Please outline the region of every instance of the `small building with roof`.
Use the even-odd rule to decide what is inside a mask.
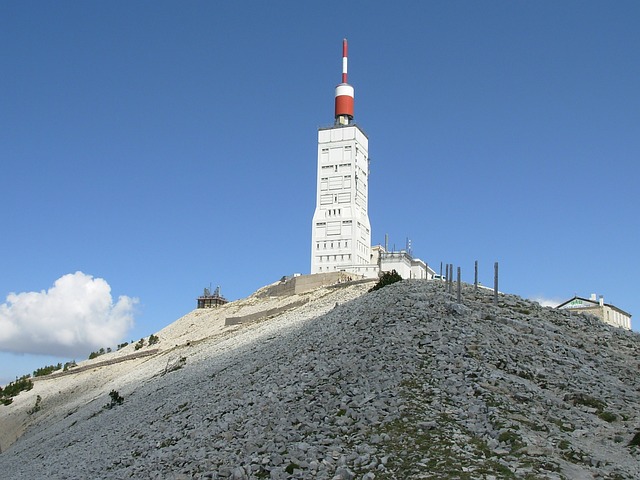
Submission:
[[[555,308],[560,309],[570,309],[570,310],[593,315],[599,318],[604,322],[608,324],[629,330],[631,329],[631,314],[611,304],[604,303],[604,299],[602,295],[598,299],[596,294],[591,294],[590,299],[576,296],[562,303]]]

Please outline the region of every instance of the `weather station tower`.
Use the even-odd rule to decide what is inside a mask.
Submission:
[[[369,172],[368,139],[365,133],[353,122],[354,112],[354,88],[347,81],[348,53],[347,39],[343,39],[342,82],[335,88],[335,121],[333,126],[318,129],[317,191],[315,212],[313,216],[312,237],[311,274],[341,271],[350,272],[371,277],[377,275],[377,266],[371,264],[371,234],[368,213],[368,182]]]

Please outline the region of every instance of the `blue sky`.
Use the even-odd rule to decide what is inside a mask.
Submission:
[[[84,359],[103,339],[105,348],[154,333],[194,308],[196,297],[211,284],[233,301],[287,274],[309,272],[311,225],[315,199],[317,128],[333,123],[333,91],[341,76],[341,38],[349,38],[349,82],[355,87],[355,120],[368,133],[371,168],[369,191],[373,244],[383,243],[385,232],[399,249],[411,238],[415,255],[433,265],[451,263],[462,268],[463,280],[473,282],[473,261],[479,260],[481,282],[492,285],[494,261],[500,261],[501,291],[559,301],[596,292],[631,314],[640,314],[636,274],[640,265],[637,188],[640,171],[639,3],[590,1],[294,2],[0,2],[0,166],[1,258],[0,293],[0,385],[45,364]]]

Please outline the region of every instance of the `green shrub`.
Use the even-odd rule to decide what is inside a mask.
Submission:
[[[598,415],[600,419],[610,423],[614,422],[617,418],[617,416],[611,412],[605,411]]]
[[[67,371],[71,368],[76,367],[77,365],[75,360],[73,360],[69,362],[64,363],[63,371]]]
[[[123,403],[124,399],[116,390],[112,390],[109,394],[110,398],[111,399],[109,403],[104,406],[103,408],[108,409],[110,409],[114,407]]]
[[[575,405],[579,405],[595,409],[599,414],[602,413],[607,406],[606,403],[594,397],[584,393],[577,393],[573,394],[568,394],[564,396],[564,401],[571,402]]]
[[[156,336],[153,334],[151,334],[148,340],[148,345],[150,346],[159,343],[160,340],[158,336]]]
[[[640,446],[640,431],[638,431],[634,436],[630,442],[629,442],[628,446]]]
[[[41,401],[42,399],[40,395],[37,395],[36,401],[34,407],[33,407],[26,412],[30,415],[31,415],[37,412],[41,409]]]
[[[171,359],[167,361],[167,366],[166,364],[165,370],[162,375],[164,375],[167,373],[172,372],[178,370],[183,367],[186,363],[187,359],[186,357],[181,357],[176,360],[175,360],[171,364]]]
[[[134,347],[136,351],[140,349],[144,346],[144,338],[141,338],[135,345],[135,347]]]
[[[369,291],[374,291],[384,287],[402,280],[402,278],[395,269],[390,272],[384,272],[380,275],[379,280]]]

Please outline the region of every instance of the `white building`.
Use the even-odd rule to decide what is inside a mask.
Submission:
[[[408,252],[404,250],[398,251],[387,251],[382,245],[372,246],[372,262],[377,264],[380,272],[389,272],[394,270],[404,279],[434,279],[435,271],[429,267],[422,260],[415,258]]]
[[[353,122],[353,107],[354,91],[352,86],[347,83],[347,42],[343,40],[343,68],[342,83],[336,87],[335,104],[335,125],[318,130],[317,184],[316,207],[313,218],[312,237],[311,274],[339,271],[345,271],[368,277],[376,277],[378,273],[377,265],[371,263],[371,231],[368,213],[368,182],[369,170],[368,139],[365,133]]]
[[[342,82],[335,89],[335,122],[333,126],[318,129],[317,183],[316,205],[312,226],[311,274],[324,274],[334,272],[343,272],[376,279],[381,271],[396,270],[403,278],[432,279],[435,273],[421,260],[413,257],[405,251],[389,252],[381,246],[371,248],[371,229],[368,214],[368,185],[369,171],[368,138],[358,125],[353,123],[354,89],[347,82],[347,41],[343,40],[343,61]]]
[[[606,323],[615,326],[630,330],[631,328],[631,314],[624,311],[613,305],[604,303],[604,299],[601,295],[598,301],[596,294],[591,294],[589,299],[576,296],[557,306],[558,309],[569,309],[583,313],[594,315]]]

